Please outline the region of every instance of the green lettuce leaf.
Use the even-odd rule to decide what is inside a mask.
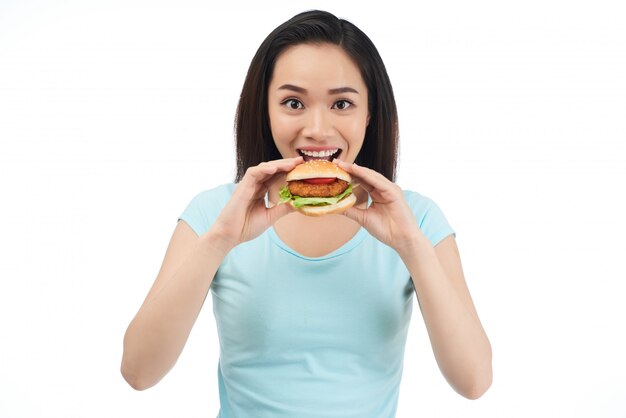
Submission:
[[[292,195],[289,190],[287,186],[284,186],[280,189],[279,194],[279,204],[285,203],[292,199]]]
[[[332,197],[303,197],[292,195],[286,186],[280,189],[279,196],[280,198],[279,203],[284,203],[293,200],[293,204],[296,208],[307,205],[318,206],[327,205],[331,205],[336,203],[345,197],[352,193],[352,185],[349,185],[347,189],[339,195]]]

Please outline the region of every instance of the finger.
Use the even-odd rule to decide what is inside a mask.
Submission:
[[[279,219],[284,216],[294,211],[293,207],[289,204],[279,204],[271,207],[267,209],[267,215],[269,219],[269,224],[272,225]]]
[[[286,173],[284,172],[276,172],[269,178],[262,183],[264,191],[268,191],[273,189],[277,184],[281,186],[286,184]]]
[[[276,167],[264,162],[256,166],[250,167],[247,169],[241,181],[242,184],[250,185],[251,186],[256,184],[261,183],[271,176],[275,173],[277,169]]]
[[[254,178],[259,179],[266,177],[280,171],[281,172],[291,171],[296,166],[303,162],[303,158],[300,156],[298,157],[278,160],[274,160],[260,163],[256,166],[249,167],[245,172]]]
[[[277,184],[285,184],[287,174],[291,171],[298,165],[304,162],[303,157],[296,157],[282,160],[278,160],[267,162],[270,164],[275,164],[278,170],[270,177],[263,182],[263,185],[266,191],[271,189]]]
[[[377,187],[372,181],[372,176],[367,174],[380,174],[372,170],[368,169],[364,167],[359,166],[355,163],[351,164],[338,159],[332,160],[341,168],[345,171],[349,173],[353,178],[358,180],[357,185],[363,187],[364,190],[370,193]]]
[[[288,172],[294,169],[298,165],[302,164],[304,161],[303,157],[299,156],[299,157],[284,159],[269,161],[266,164],[276,167],[277,172]]]
[[[257,189],[260,184],[267,188],[267,184],[273,183],[277,174],[279,175],[284,173],[290,171],[303,161],[302,156],[293,158],[263,162],[256,166],[249,167],[240,182],[248,189]]]
[[[378,189],[384,189],[388,187],[394,183],[381,174],[376,171],[366,167],[355,164],[357,163],[349,164],[340,160],[338,160],[340,167],[352,174],[356,177],[360,179],[365,180],[371,186]]]
[[[359,182],[352,182],[352,186],[353,190],[354,190],[359,187],[363,188],[367,193],[371,193],[372,189],[373,191],[373,186],[369,184],[364,180],[359,178]],[[358,177],[354,176],[352,177],[355,179]]]
[[[372,189],[372,186],[368,183],[367,179],[363,179],[354,173],[353,166],[355,164],[350,164],[342,160],[338,159],[334,159],[332,162],[339,166],[342,169],[350,174],[353,178],[352,185],[353,183],[353,189],[357,187],[361,187],[369,193]],[[355,180],[356,179],[359,181],[355,182]]]
[[[350,219],[354,220],[362,226],[364,226],[366,217],[366,210],[357,208],[353,206],[353,207],[348,208],[343,214],[344,215]]]
[[[367,191],[374,200],[388,202],[394,201],[402,196],[402,189],[395,183],[391,181],[381,174],[369,168],[354,164],[348,164],[352,175],[357,178],[362,182],[367,183]]]
[[[298,165],[303,163],[305,161],[301,155],[297,157],[290,158],[268,161],[267,164],[277,167],[277,171],[290,171]]]

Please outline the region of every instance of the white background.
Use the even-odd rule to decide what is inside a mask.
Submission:
[[[231,180],[234,174],[233,115],[247,67],[260,42],[274,27],[306,8],[322,8],[353,21],[372,38],[384,59],[393,83],[400,112],[401,148],[399,184],[435,199],[455,229],[469,285],[494,349],[494,385],[480,401],[466,401],[451,390],[437,369],[418,308],[411,324],[398,417],[626,417],[625,259],[626,109],[626,31],[620,1],[440,1],[401,5],[388,1],[368,6],[359,1],[282,2],[212,5],[207,1],[116,0],[104,2],[70,0],[45,2],[0,0],[0,417],[214,417],[217,412],[217,342],[209,298],[176,367],[155,388],[135,393],[119,374],[123,334],[154,279],[178,215],[197,192]]]

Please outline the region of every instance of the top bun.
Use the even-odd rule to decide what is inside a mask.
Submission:
[[[301,180],[313,178],[337,178],[345,181],[349,183],[352,179],[349,173],[345,171],[332,162],[325,160],[311,160],[297,166],[287,175],[286,180],[287,181]]]

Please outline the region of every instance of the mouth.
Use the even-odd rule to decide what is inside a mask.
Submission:
[[[304,161],[319,160],[324,160],[331,161],[336,158],[341,154],[342,150],[338,148],[331,149],[322,149],[318,150],[306,149],[297,149],[298,154],[304,158]]]

